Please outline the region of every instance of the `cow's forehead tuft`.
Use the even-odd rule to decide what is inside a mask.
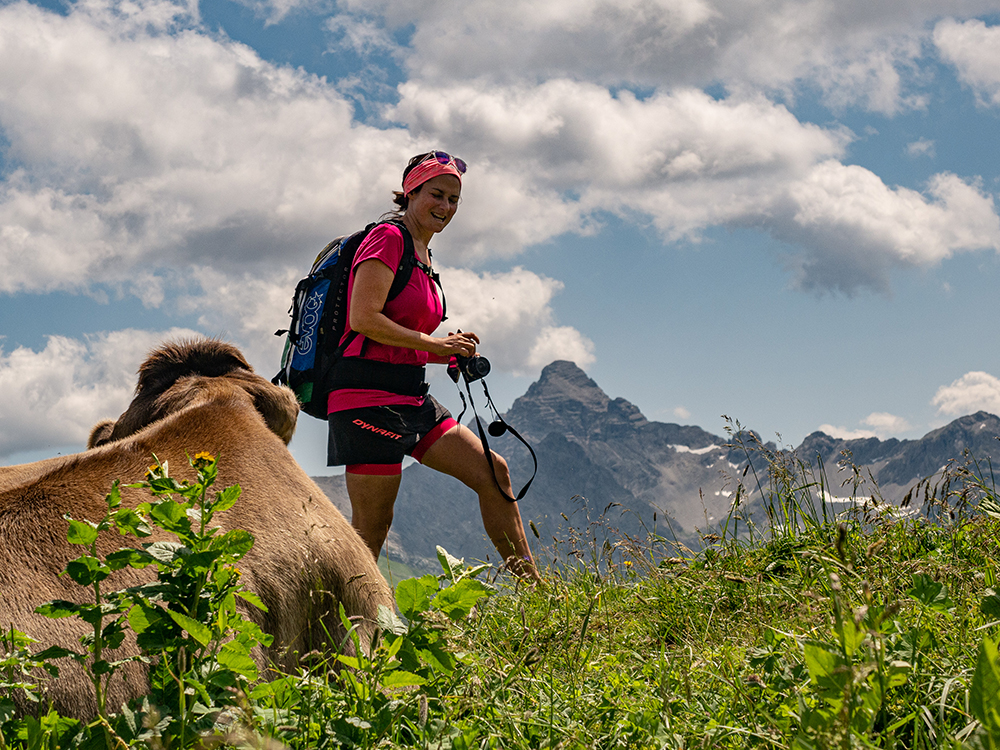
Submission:
[[[139,369],[137,392],[159,391],[168,387],[182,377],[190,375],[201,375],[209,377],[219,377],[236,370],[254,372],[241,353],[235,346],[217,339],[206,338],[202,339],[168,342],[153,350]]]

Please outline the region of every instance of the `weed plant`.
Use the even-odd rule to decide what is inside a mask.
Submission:
[[[398,612],[381,611],[381,634],[365,645],[344,617],[356,657],[337,649],[305,655],[294,673],[237,674],[228,707],[229,722],[198,725],[199,735],[111,737],[124,745],[174,748],[204,746],[319,748],[550,749],[673,748],[994,748],[1000,745],[1000,599],[996,573],[1000,550],[1000,501],[990,468],[967,456],[919,485],[900,508],[884,502],[872,477],[853,466],[845,454],[839,466],[849,502],[831,505],[834,492],[824,470],[764,444],[735,426],[732,449],[744,455],[746,469],[736,481],[730,517],[716,530],[706,530],[697,551],[652,528],[642,540],[614,534],[608,514],[553,544],[544,585],[529,588],[482,566],[468,566],[439,549],[443,573],[404,580],[395,587]],[[67,747],[81,739],[43,709],[38,720],[18,717],[0,704],[3,743],[18,748]],[[1,641],[0,690],[29,690],[41,654],[32,654],[26,637],[11,630]],[[222,693],[208,696],[214,705],[204,716],[222,716]],[[228,641],[224,637],[204,653],[217,655]],[[108,724],[116,726],[118,707],[108,707]],[[98,744],[110,735],[90,733]]]

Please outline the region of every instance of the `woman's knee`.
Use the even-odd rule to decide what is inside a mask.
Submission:
[[[502,485],[510,483],[510,474],[509,467],[506,460],[500,455],[494,451],[490,450],[493,460],[493,466],[495,473],[496,480]]]

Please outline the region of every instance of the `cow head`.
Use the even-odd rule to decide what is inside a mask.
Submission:
[[[296,398],[288,388],[274,385],[255,373],[237,348],[215,338],[167,343],[153,351],[139,369],[139,377],[134,399],[117,421],[106,420],[93,427],[88,442],[88,449],[129,436],[159,420],[188,406],[214,399],[239,397],[250,398],[270,429],[287,444],[295,429],[299,408]]]

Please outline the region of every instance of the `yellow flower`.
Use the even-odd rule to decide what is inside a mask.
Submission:
[[[215,460],[211,453],[204,451],[196,453],[192,461],[192,466],[197,470],[203,469],[212,464]]]

